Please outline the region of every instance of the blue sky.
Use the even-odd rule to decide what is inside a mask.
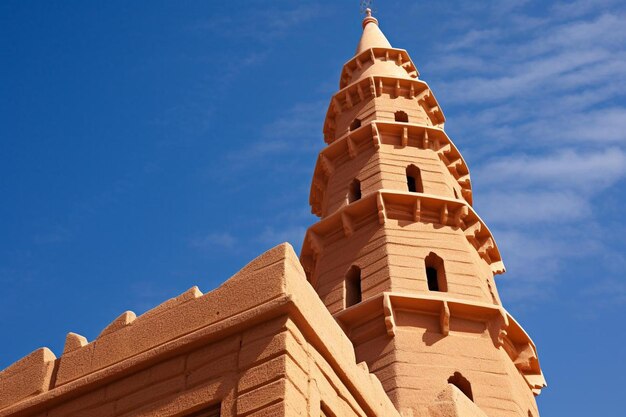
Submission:
[[[66,332],[75,331],[92,340],[111,321],[128,308],[139,314],[196,284],[205,292],[217,286],[258,254],[283,241],[290,241],[298,251],[305,230],[315,219],[308,206],[308,191],[317,153],[323,146],[321,128],[331,94],[337,90],[341,65],[352,56],[361,32],[357,1],[227,1],[152,2],[6,1],[0,3],[0,334],[0,369],[42,345],[60,355]],[[472,175],[476,209],[494,232],[509,271],[497,280],[504,303],[535,339],[549,386],[538,399],[543,416],[623,415],[621,403],[626,379],[624,320],[626,316],[626,226],[620,209],[626,202],[626,3],[617,0],[559,1],[378,1],[375,6],[381,27],[393,45],[408,50],[424,79],[431,85],[447,117],[446,129],[468,162]]]

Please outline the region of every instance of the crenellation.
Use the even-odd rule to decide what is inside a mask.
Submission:
[[[188,290],[176,297],[170,299],[160,304],[154,308],[144,313],[140,316],[142,320],[146,320],[147,318],[154,317],[168,310],[176,307],[180,305],[193,300],[202,296],[203,294],[197,286],[193,286]]]
[[[292,288],[294,295],[284,295],[286,301],[298,306],[300,313],[291,318],[294,310],[287,308],[273,318],[257,322],[246,320],[239,322],[238,331],[225,338],[214,332],[210,343],[186,343],[172,355],[157,360],[136,362],[138,366],[121,368],[115,373],[107,372],[107,378],[94,378],[82,390],[82,396],[68,397],[90,375],[53,387],[50,397],[35,396],[10,408],[0,410],[0,416],[12,415],[14,407],[44,407],[48,416],[82,416],[155,415],[168,416],[181,415],[181,410],[200,408],[200,398],[223,398],[222,415],[234,415],[242,412],[247,415],[259,415],[279,409],[292,410],[295,415],[304,415],[317,407],[307,400],[313,379],[321,391],[318,397],[330,398],[334,395],[345,403],[344,409],[352,409],[354,414],[364,416],[385,415],[398,416],[376,381],[369,378],[362,378],[368,371],[361,365],[357,365],[347,339],[337,338],[341,331],[327,311],[320,317],[319,313],[324,308],[319,300],[311,304],[313,291],[301,276],[285,275],[288,284],[277,288]],[[257,289],[268,273],[279,279],[278,271],[293,271],[300,275],[303,269],[287,265],[296,258],[294,254],[279,247],[249,265],[229,281],[229,286],[240,287],[236,282],[248,282]],[[334,346],[324,347],[324,339],[333,334]],[[18,374],[19,363],[3,373]],[[219,297],[219,288],[201,297]],[[124,327],[137,333],[138,317],[134,324]],[[321,326],[310,319],[311,314],[325,323]],[[265,303],[282,308],[269,298]],[[280,258],[284,268],[274,268]],[[180,313],[183,306],[179,305],[173,309]],[[169,351],[159,348],[160,355],[164,355]],[[105,338],[113,337],[118,332],[111,332]],[[255,311],[262,311],[263,307],[257,304]],[[187,333],[184,337],[198,337]],[[308,325],[314,325],[312,334]],[[77,354],[74,350],[67,355]]]
[[[119,316],[112,322],[104,328],[100,334],[99,333],[98,339],[102,338],[110,334],[118,331],[133,323],[136,318],[135,312],[130,311],[126,311]]]
[[[71,332],[69,332],[66,337],[63,353],[64,355],[68,353],[78,349],[88,344],[87,340],[84,336]]]
[[[46,348],[40,348],[16,362],[7,368],[0,372],[0,410],[12,404],[28,397],[48,391],[51,387],[53,374],[57,359],[53,352]]]

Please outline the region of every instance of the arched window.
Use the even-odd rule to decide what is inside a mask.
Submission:
[[[423,186],[420,169],[414,165],[410,165],[406,170],[407,183],[408,191],[411,192],[416,192],[423,193]]]
[[[361,125],[361,120],[357,118],[355,118],[352,122],[349,127],[350,131],[352,131],[358,129]]]
[[[455,386],[462,392],[471,400],[473,401],[473,397],[471,385],[469,381],[458,372],[456,372],[448,379],[448,383],[449,383]]]
[[[361,290],[361,271],[359,267],[354,264],[348,271],[345,278],[345,307],[347,308],[356,304],[360,303],[362,299]]]
[[[396,112],[395,113],[395,121],[398,122],[408,123],[409,120],[408,117],[407,113],[403,111],[398,111]]]
[[[354,179],[351,183],[349,187],[348,196],[348,202],[351,203],[360,199],[361,197],[361,185],[359,180],[358,179]]]
[[[434,291],[447,292],[447,284],[443,259],[431,252],[425,259],[425,265],[428,288],[430,291]]]

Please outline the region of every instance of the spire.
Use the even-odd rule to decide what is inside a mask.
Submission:
[[[433,415],[502,415],[502,410],[511,410],[506,417],[539,416],[534,398],[545,384],[534,342],[502,306],[493,276],[504,272],[503,262],[492,233],[473,208],[469,169],[458,149],[443,129],[445,117],[428,84],[418,78],[417,71],[406,50],[392,48],[367,9],[357,53],[343,67],[338,91],[332,96],[324,125],[324,138],[328,145],[319,154],[309,195],[312,211],[321,218],[308,229],[302,247],[301,262],[314,289],[353,342],[358,363],[364,362],[379,378],[402,415],[422,415],[425,410],[433,410]]]
[[[377,47],[386,48],[393,48],[378,26],[378,20],[372,16],[371,8],[366,10],[366,16],[363,20],[362,24],[363,28],[363,33],[358,45],[355,55],[356,55],[368,49]]]

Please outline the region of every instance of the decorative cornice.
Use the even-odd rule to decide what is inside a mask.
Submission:
[[[336,140],[334,116],[339,113],[348,110],[366,99],[379,98],[383,93],[395,97],[402,97],[416,100],[422,107],[434,126],[442,126],[445,121],[445,117],[437,101],[427,83],[420,80],[385,76],[373,76],[364,78],[347,86],[334,94],[328,108],[323,129],[325,142],[329,144]]]
[[[309,201],[313,213],[319,216],[324,216],[322,208],[328,182],[337,165],[348,159],[352,159],[372,146],[377,150],[382,143],[400,147],[414,147],[422,149],[430,149],[436,152],[438,156],[454,177],[460,186],[462,197],[471,205],[473,200],[469,169],[461,154],[452,141],[442,129],[423,125],[406,123],[374,121],[346,134],[329,145],[320,152],[316,165],[311,186]]]
[[[345,206],[314,224],[308,229],[304,239],[300,259],[313,285],[315,285],[312,274],[319,256],[327,244],[342,238],[349,238],[354,232],[369,223],[365,220],[374,216],[381,225],[389,219],[432,223],[461,229],[469,243],[474,247],[478,254],[490,267],[494,274],[502,274],[505,270],[500,253],[490,230],[470,205],[461,200],[447,198],[435,195],[382,189],[365,195],[359,200]]]
[[[411,314],[422,314],[440,316],[440,334],[448,336],[450,329],[450,319],[455,317],[485,323],[495,347],[504,349],[518,370],[523,376],[532,392],[537,396],[546,384],[540,365],[535,344],[530,337],[514,318],[502,306],[455,298],[445,293],[430,294],[410,294],[390,292],[385,292],[334,314],[335,318],[350,337],[351,328],[356,328],[378,316],[384,317],[386,331],[388,336],[394,337],[397,333],[396,316],[396,310]]]
[[[419,73],[415,65],[408,54],[406,50],[394,48],[371,48],[358,54],[344,64],[340,79],[340,88],[342,89],[350,84],[353,72],[360,71],[363,67],[375,65],[376,61],[387,62],[393,62],[405,71],[408,77],[416,79],[419,77]]]

